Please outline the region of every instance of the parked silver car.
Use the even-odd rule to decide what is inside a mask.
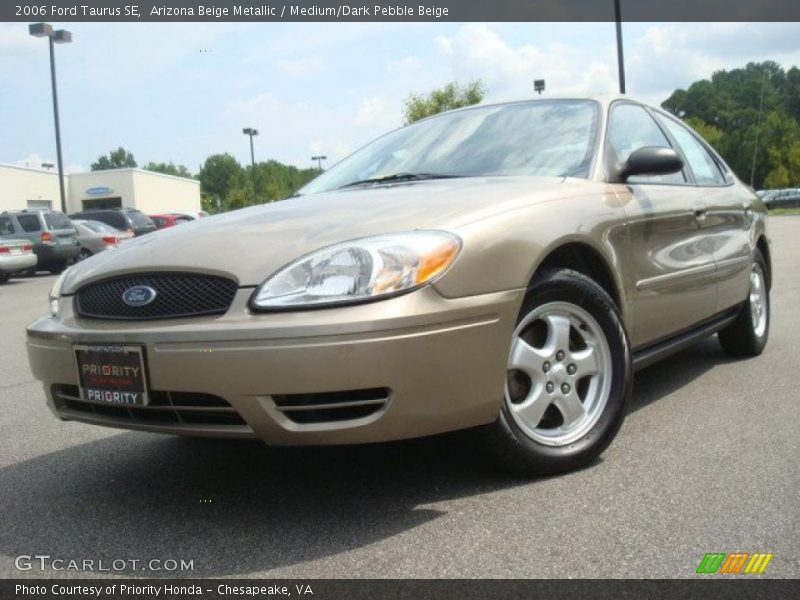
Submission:
[[[77,235],[78,242],[81,248],[78,260],[82,260],[107,249],[111,247],[117,247],[123,242],[134,237],[133,233],[129,231],[122,231],[107,224],[99,221],[89,220],[73,220]]]

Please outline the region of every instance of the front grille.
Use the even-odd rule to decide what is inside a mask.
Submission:
[[[145,406],[135,406],[90,402],[80,398],[78,386],[73,385],[53,385],[52,392],[58,411],[104,417],[114,420],[145,424],[188,425],[203,425],[226,426],[249,431],[247,424],[228,402],[216,395],[187,392],[149,391],[149,404]]]
[[[388,388],[373,388],[367,389],[319,393],[280,395],[272,395],[275,406],[290,420],[299,424],[310,424],[345,421],[359,419],[376,414],[387,406],[391,392]]]
[[[237,290],[237,282],[223,277],[190,273],[152,273],[117,277],[90,284],[77,291],[75,298],[76,312],[83,317],[112,320],[138,320],[180,318],[224,314],[229,309]],[[122,298],[125,291],[134,286],[146,286],[155,290],[156,294],[152,302],[143,306],[130,306],[124,302]]]

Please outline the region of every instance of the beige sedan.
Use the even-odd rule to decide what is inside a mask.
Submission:
[[[622,97],[537,100],[473,107],[431,117],[383,136],[318,177],[291,199],[204,219],[130,242],[119,250],[92,257],[65,272],[52,289],[49,315],[29,325],[27,345],[33,374],[42,381],[50,407],[60,419],[171,434],[259,438],[270,444],[346,444],[402,439],[471,427],[503,465],[527,473],[559,473],[592,461],[612,441],[626,414],[634,370],[716,332],[725,351],[753,357],[765,347],[769,326],[770,259],[763,204],[698,135],[673,116]]]

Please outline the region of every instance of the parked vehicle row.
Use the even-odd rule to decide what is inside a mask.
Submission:
[[[37,260],[34,264],[19,269],[15,272],[32,272],[36,270],[45,270],[54,273],[59,273],[69,264],[75,261],[81,251],[75,230],[69,218],[59,211],[35,210],[6,211],[0,217],[0,234],[5,239],[13,239],[24,240],[31,245]]]
[[[761,197],[766,206],[770,209],[779,208],[800,208],[800,188],[786,188],[788,189],[769,190],[765,191]]]
[[[61,272],[68,265],[85,259],[110,248],[115,248],[133,237],[194,220],[193,216],[177,213],[167,213],[149,216],[134,208],[85,210],[67,215],[57,210],[29,210],[7,211],[0,214],[0,283],[5,283],[14,275],[30,275],[38,271],[48,271],[55,274]]]

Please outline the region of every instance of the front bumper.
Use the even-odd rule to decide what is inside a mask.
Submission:
[[[79,318],[72,310],[72,298],[63,298],[60,318],[41,318],[29,326],[27,346],[33,375],[43,382],[51,409],[61,418],[141,430],[210,436],[257,437],[271,444],[334,444],[372,442],[417,437],[493,422],[502,406],[508,346],[524,291],[518,290],[446,300],[430,286],[412,293],[376,303],[329,309],[252,315],[246,307],[252,289],[239,289],[231,309],[222,317],[158,321],[119,322]],[[78,383],[73,348],[75,343],[120,343],[141,345],[145,352],[150,389],[166,393],[212,395],[225,401],[244,422],[240,425],[205,423],[156,423],[129,415],[110,414],[106,406],[83,412],[72,410],[59,394],[74,395]],[[377,396],[364,402],[366,390],[374,390]]]

